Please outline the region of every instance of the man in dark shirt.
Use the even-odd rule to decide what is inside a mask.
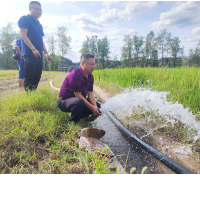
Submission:
[[[38,1],[33,1],[29,3],[29,8],[30,14],[21,17],[18,22],[18,25],[20,29],[22,41],[22,45],[21,49],[22,55],[25,65],[25,69],[24,86],[26,91],[31,90],[36,90],[41,77],[43,65],[43,50],[48,61],[52,62],[52,60],[47,51],[45,45],[43,41],[43,37],[44,35],[42,26],[38,20],[41,16],[42,12],[41,5]]]
[[[100,114],[99,109],[102,105],[96,101],[93,94],[93,90],[94,78],[92,74],[94,70],[95,66],[95,59],[93,55],[89,54],[83,54],[81,57],[81,65],[80,67],[75,69],[71,72],[68,75],[64,81],[60,91],[59,98],[58,102],[57,103],[59,109],[64,112],[71,112],[71,121],[77,123],[81,120],[79,119],[85,118],[91,115],[89,120],[91,121],[98,117]],[[86,93],[88,93],[88,98],[86,98]]]

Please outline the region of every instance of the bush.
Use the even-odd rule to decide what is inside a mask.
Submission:
[[[70,72],[78,67],[76,66],[70,66],[68,70],[68,72]]]

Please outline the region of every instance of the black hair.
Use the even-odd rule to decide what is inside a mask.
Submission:
[[[37,1],[31,1],[29,5],[30,6],[36,4],[40,6],[42,5]]]
[[[94,55],[86,53],[87,54],[82,54],[81,59],[81,63],[82,61],[85,62],[88,60],[90,59],[88,58],[95,58]]]

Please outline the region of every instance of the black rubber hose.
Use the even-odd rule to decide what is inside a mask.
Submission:
[[[108,112],[108,116],[115,125],[124,133],[125,133],[128,138],[132,141],[138,144],[141,148],[145,150],[149,153],[153,155],[154,157],[165,165],[173,171],[178,174],[194,174],[193,172],[186,168],[181,165],[167,156],[160,152],[154,148],[147,144],[143,141],[140,139],[134,134],[129,130],[121,123],[115,118],[111,112]]]

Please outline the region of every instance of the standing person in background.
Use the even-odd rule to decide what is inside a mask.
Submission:
[[[20,58],[17,62],[19,69],[18,84],[19,82],[19,92],[23,91],[24,89],[24,82],[25,66],[22,58],[21,51],[21,41],[22,39],[21,38],[16,41],[15,49],[17,53],[20,57]]]
[[[43,50],[44,52],[48,62],[52,62],[52,60],[48,53],[46,49],[46,47],[43,41],[43,37],[44,35],[42,26],[38,20],[41,16],[42,15],[42,11],[41,4],[37,1],[31,1],[29,5],[29,8],[30,14],[21,17],[18,22],[18,27],[19,25],[22,41],[22,45],[21,49],[22,55],[25,65],[25,72],[24,83],[25,89],[26,91],[31,90],[31,91],[36,90],[41,77],[43,66]]]

